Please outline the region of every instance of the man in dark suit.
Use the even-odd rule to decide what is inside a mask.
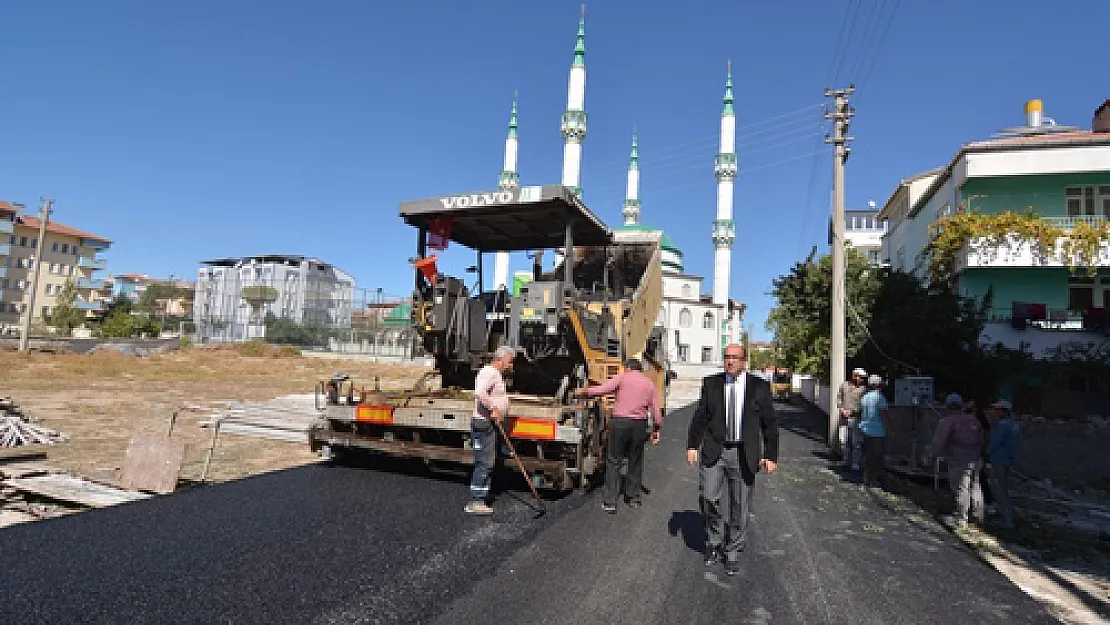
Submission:
[[[723,557],[727,575],[739,573],[739,554],[744,549],[756,474],[761,471],[770,473],[776,470],[778,455],[778,429],[770,387],[767,381],[746,372],[747,358],[743,346],[732,344],[725,348],[724,372],[705,377],[688,433],[687,460],[692,467],[701,459],[699,481],[702,509],[707,526],[706,565],[711,566]],[[728,522],[724,523],[722,510],[727,492]]]

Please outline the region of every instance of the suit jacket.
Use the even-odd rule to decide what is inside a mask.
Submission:
[[[779,437],[776,417],[769,382],[746,372],[747,379],[741,419],[741,427],[743,435],[743,450],[752,475],[758,473],[760,458],[777,462]],[[689,429],[687,449],[699,449],[703,466],[712,466],[720,457],[726,437],[726,415],[724,398],[726,374],[722,372],[704,378],[700,394]]]

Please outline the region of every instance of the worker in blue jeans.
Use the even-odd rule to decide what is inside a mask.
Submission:
[[[990,438],[986,451],[986,459],[989,464],[988,478],[1000,519],[1000,526],[1009,529],[1014,528],[1014,514],[1009,492],[1009,479],[1016,455],[1020,437],[1019,426],[1012,416],[1012,406],[1009,401],[1002,399],[990,405],[987,410],[987,418],[991,421]]]

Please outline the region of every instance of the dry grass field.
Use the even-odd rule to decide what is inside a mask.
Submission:
[[[424,367],[350,360],[326,360],[300,356],[296,351],[252,345],[221,348],[186,348],[158,355],[138,357],[105,350],[86,354],[65,354],[0,352],[0,396],[8,396],[41,424],[66,434],[69,440],[51,447],[47,463],[82,476],[121,466],[132,434],[139,429],[165,432],[172,411],[179,411],[172,437],[188,444],[181,479],[194,480],[200,478],[211,432],[197,424],[211,418],[210,409],[221,409],[227,401],[262,401],[286,395],[311,393],[315,383],[340,370],[348,374],[361,386],[373,386],[375,376],[380,376],[383,387],[409,386],[425,371]],[[316,461],[305,445],[221,433],[208,478],[212,481],[223,481]]]

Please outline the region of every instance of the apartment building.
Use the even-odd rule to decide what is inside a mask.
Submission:
[[[887,222],[879,217],[879,209],[873,205],[867,209],[849,209],[845,211],[845,240],[851,247],[861,252],[867,259],[870,264],[877,266],[883,264],[882,247],[882,240],[887,231]],[[830,218],[828,243],[832,245],[833,238],[832,223]]]
[[[1066,233],[1080,223],[1104,228],[1110,221],[1110,128],[1100,126],[1097,111],[1092,130],[1060,126],[1044,117],[1041,101],[1030,101],[1026,107],[1026,126],[1004,129],[991,138],[962,145],[947,166],[900,183],[879,215],[891,222],[883,245],[893,268],[924,276],[921,253],[929,240],[931,225],[959,209],[985,214],[1029,210]],[[989,248],[980,244],[964,246],[957,260],[957,287],[960,294],[981,299],[989,292],[993,296],[983,340],[1012,347],[1023,346],[1037,353],[1061,343],[1098,337],[1108,329],[1106,309],[1110,302],[1110,250],[1103,244],[1095,275],[1071,272],[1061,257],[1043,258],[1033,254],[1028,242],[1012,247]]]
[[[352,276],[335,266],[315,258],[296,255],[262,255],[256,256],[207,260],[198,271],[193,309],[197,330],[204,341],[244,341],[256,338],[265,338],[265,321],[270,316],[306,326],[318,326],[350,330],[355,282]]]
[[[106,261],[97,256],[111,246],[111,240],[50,220],[47,225],[35,298],[35,310],[31,311],[33,324],[41,322],[51,314],[66,282],[72,279],[77,289],[75,307],[86,312],[87,318],[94,318],[103,312],[111,296],[110,285],[96,273],[106,269]],[[38,217],[24,214],[22,206],[0,201],[0,332],[17,333],[30,300],[30,286],[34,280],[41,225]]]

